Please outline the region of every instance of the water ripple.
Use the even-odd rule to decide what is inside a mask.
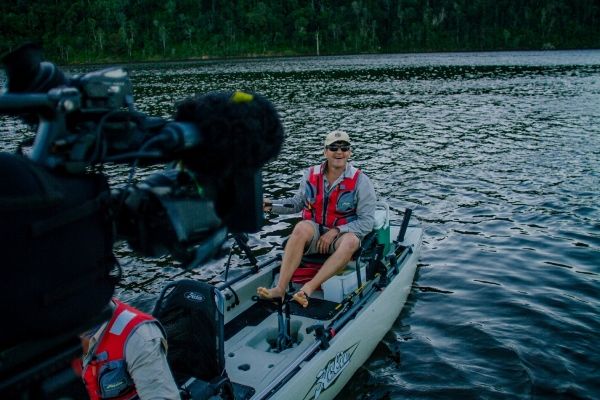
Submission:
[[[380,197],[388,201],[394,214],[410,206],[425,230],[424,249],[407,305],[391,330],[338,398],[388,399],[393,398],[490,398],[600,398],[599,376],[600,352],[597,341],[600,324],[600,117],[600,51],[536,52],[393,55],[219,61],[131,65],[136,101],[141,111],[163,116],[172,114],[174,101],[199,91],[240,89],[257,91],[272,99],[281,114],[288,138],[280,156],[264,168],[264,188],[274,198],[292,195],[303,168],[322,159],[322,137],[329,129],[348,129],[353,135],[353,162],[369,174]],[[165,282],[182,275],[167,259],[141,260],[125,247],[117,249],[126,273],[119,292],[126,298],[156,293]],[[263,258],[272,254],[290,232],[295,216],[270,217],[264,230],[250,239]],[[26,126],[13,119],[2,118],[2,150],[13,150],[23,137],[31,135]],[[214,280],[222,270],[223,258],[185,276]],[[123,168],[108,169],[113,181],[123,183]],[[235,255],[233,265],[244,265]]]

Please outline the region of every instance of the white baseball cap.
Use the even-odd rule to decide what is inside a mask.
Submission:
[[[328,133],[325,139],[325,146],[328,146],[335,142],[341,141],[346,142],[351,145],[351,142],[348,133],[344,131],[340,130],[335,130]]]

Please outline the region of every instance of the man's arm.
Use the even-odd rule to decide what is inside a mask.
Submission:
[[[304,208],[306,197],[306,189],[308,174],[308,170],[304,170],[298,189],[294,196],[292,197],[279,200],[270,200],[272,203],[271,209],[270,211],[276,214],[291,214],[300,212]]]
[[[166,343],[159,327],[154,323],[145,323],[137,328],[132,334],[127,343],[125,350],[125,356],[129,373],[133,380],[140,400],[176,400],[180,399],[180,394],[173,377],[166,358]]]
[[[374,216],[376,205],[376,195],[372,184],[369,178],[362,172],[358,179],[356,188],[357,204],[357,219],[347,224],[341,225],[337,227],[341,233],[352,232],[356,234],[361,240],[369,233],[373,230],[374,224]]]

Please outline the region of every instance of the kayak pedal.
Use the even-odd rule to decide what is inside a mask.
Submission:
[[[278,303],[278,328],[277,347],[277,351],[280,352],[293,346],[293,341],[291,335],[290,310],[290,303],[291,297],[286,293],[284,301]]]

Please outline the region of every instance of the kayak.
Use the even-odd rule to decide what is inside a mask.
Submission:
[[[255,259],[253,266],[222,282],[214,285],[215,308],[219,311],[215,330],[218,336],[216,350],[223,364],[221,377],[231,385],[233,393],[228,397],[238,399],[333,399],[371,354],[398,317],[410,292],[421,250],[423,230],[409,223],[411,211],[407,209],[401,224],[390,223],[389,218],[365,239],[355,259],[339,273],[328,280],[310,297],[308,307],[303,308],[287,295],[285,299],[265,300],[257,298],[256,289],[261,286],[270,287],[276,282],[281,260],[280,254],[259,264]],[[195,301],[211,295],[193,294],[188,290],[185,296]],[[183,388],[192,388],[195,379],[186,377]],[[194,335],[212,335],[201,332],[201,327],[195,330]],[[302,262],[307,264],[316,262],[310,259]],[[190,394],[190,398],[203,398]],[[169,336],[169,353],[172,348]],[[244,249],[251,258],[250,250]]]

